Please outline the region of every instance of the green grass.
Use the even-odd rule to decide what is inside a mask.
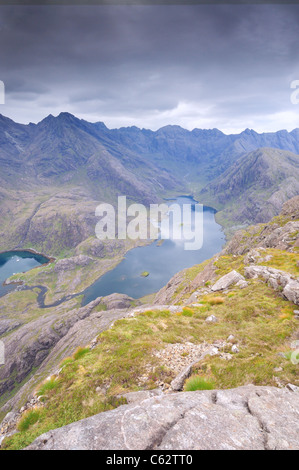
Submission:
[[[40,415],[40,410],[38,409],[33,409],[26,412],[25,412],[18,424],[17,427],[18,431],[23,432],[28,431],[29,428],[35,424],[36,424],[39,419]]]
[[[214,384],[204,378],[197,375],[194,376],[190,377],[186,382],[184,387],[184,391],[209,390],[215,389],[214,388]]]
[[[90,352],[90,349],[88,348],[79,347],[74,354],[74,356],[73,356],[75,360],[77,360],[81,358],[85,355]]]
[[[73,355],[62,362],[59,377],[41,385],[38,392],[44,395],[43,407],[39,411],[38,420],[5,441],[4,446],[8,449],[22,448],[30,443],[39,435],[47,431],[115,407],[124,402],[117,397],[121,394],[131,391],[156,388],[159,382],[169,383],[176,375],[174,371],[160,362],[154,352],[163,348],[168,344],[191,342],[195,344],[207,343],[211,344],[216,340],[226,340],[229,335],[234,336],[239,348],[239,353],[233,354],[231,360],[225,360],[217,356],[207,356],[198,364],[194,373],[198,378],[191,377],[198,385],[185,384],[189,387],[212,386],[216,389],[227,389],[251,383],[258,385],[276,385],[275,376],[284,384],[291,383],[299,386],[298,365],[293,365],[287,354],[290,350],[290,339],[299,326],[293,315],[294,304],[285,300],[267,284],[258,279],[249,281],[248,287],[241,289],[232,287],[226,295],[207,294],[200,299],[201,307],[185,307],[181,313],[171,313],[167,311],[148,311],[129,318],[116,321],[112,328],[99,335],[97,346],[91,350],[83,347],[78,349]],[[234,257],[226,256],[219,259],[216,264],[218,277],[233,269],[243,272],[243,257]],[[295,267],[295,254],[288,254],[283,258],[277,250],[271,252],[274,265],[283,268]],[[183,283],[187,282],[187,278],[193,278],[204,268],[200,265],[185,271]],[[215,314],[219,321],[211,326],[205,322],[207,315]],[[106,389],[106,395],[95,392],[97,387]],[[274,368],[281,368],[281,372],[274,372]]]
[[[215,263],[216,271],[215,271],[219,278],[227,274],[233,270],[235,270],[239,272],[239,273],[243,275],[244,273],[244,265],[243,261],[244,257],[240,256],[236,257],[232,255],[225,255],[227,256],[222,256],[218,258],[218,259]]]
[[[262,257],[269,255],[271,255],[271,259],[268,261],[261,261],[257,263],[259,264],[285,271],[296,276],[299,276],[299,268],[297,264],[298,262],[298,253],[294,253],[276,249],[268,249],[265,251],[260,252]]]
[[[43,396],[47,395],[50,391],[55,389],[58,385],[57,379],[55,377],[51,377],[51,378],[45,381],[40,387],[37,392],[38,397],[39,396]]]

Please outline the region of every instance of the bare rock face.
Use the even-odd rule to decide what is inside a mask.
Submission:
[[[170,279],[166,286],[163,287],[157,294],[154,301],[154,304],[173,304],[178,303],[181,297],[190,292],[194,292],[196,289],[204,287],[207,281],[213,281],[215,278],[215,268],[214,263],[215,259],[213,258],[195,278],[190,282],[185,280],[185,273],[189,270],[184,270],[178,273]],[[190,299],[190,303],[196,300],[196,296],[193,300]],[[182,285],[186,286],[182,289],[180,288]],[[179,293],[176,292],[179,287]]]
[[[93,311],[103,298],[98,298],[87,305],[78,309],[73,309],[63,315],[56,313],[43,316],[28,324],[23,325],[2,340],[5,344],[6,360],[5,365],[0,368],[0,395],[13,390],[15,384],[23,381],[31,372],[33,368],[38,368],[37,376],[47,369],[55,368],[65,357],[74,352],[77,347],[86,345],[98,334],[102,331],[108,329],[113,322],[128,315],[128,311],[124,309],[113,309],[106,311]],[[19,397],[18,392],[0,411],[4,411],[13,408]],[[30,389],[33,380],[39,380],[35,376],[22,387],[22,393]]]
[[[66,271],[68,271],[74,269],[79,266],[88,266],[92,261],[93,263],[93,259],[85,255],[81,255],[83,254],[77,256],[60,260],[57,262],[54,268],[55,272]]]
[[[135,299],[132,298],[125,294],[119,294],[115,293],[108,296],[102,298],[102,303],[106,305],[107,309],[107,310],[114,309],[121,309],[130,308]]]
[[[237,283],[240,281],[245,281],[244,277],[236,271],[234,270],[229,273],[221,277],[211,288],[211,290],[215,292],[215,291],[224,290],[231,286],[232,285]]]
[[[287,273],[274,268],[263,266],[250,266],[245,268],[245,275],[249,278],[253,278],[262,277],[272,288],[276,289],[283,288],[282,293],[286,299],[292,302],[299,306],[299,279],[293,279],[290,274]]]
[[[227,245],[222,252],[222,254],[228,254],[243,255],[255,247],[264,248],[274,248],[282,250],[292,251],[299,246],[299,239],[298,235],[299,227],[299,196],[296,196],[285,203],[282,208],[279,220],[273,220],[266,224],[260,224],[247,228],[245,233],[243,230],[238,231]]]
[[[299,196],[297,196],[293,198],[284,203],[284,204],[281,211],[281,215],[286,216],[290,216],[294,219],[299,219]]]
[[[299,393],[271,387],[256,387],[251,385],[230,390],[186,392],[151,396],[143,394],[141,402],[135,397],[131,404],[124,405],[114,410],[105,412],[44,434],[36,439],[27,449],[34,450],[68,450],[73,449],[96,450],[137,450],[142,449],[181,450],[275,450],[299,450],[298,436],[299,432]]]
[[[42,316],[31,322],[22,326],[3,339],[5,345],[6,359],[5,365],[0,368],[0,396],[7,391],[12,390],[16,383],[22,382],[30,373],[33,369],[38,367],[45,359],[53,348],[68,332],[77,322],[89,316],[95,306],[99,303],[101,299],[97,299],[85,307],[72,310],[62,317],[58,313]]]
[[[17,321],[4,318],[3,317],[0,321],[0,337],[3,335],[8,333],[13,330],[17,328],[21,325],[21,323]]]
[[[170,280],[157,294],[154,301],[154,304],[169,304],[173,303],[175,296],[176,291],[180,285],[181,285],[184,280],[184,271],[183,271],[174,275]]]
[[[157,388],[158,389],[140,391],[138,392],[129,392],[119,396],[126,399],[128,404],[135,403],[139,403],[145,400],[156,396],[161,396],[163,393],[161,389]]]

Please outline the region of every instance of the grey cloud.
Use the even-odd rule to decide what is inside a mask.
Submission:
[[[297,44],[299,29],[299,6],[229,6],[210,5],[206,6],[142,6],[20,7],[0,7],[0,79],[5,82],[7,91],[6,104],[0,108],[0,112],[22,122],[37,121],[48,113],[57,114],[61,111],[68,111],[90,120],[105,120],[108,127],[133,124],[155,128],[168,123],[186,125],[191,128],[197,125],[219,127],[230,121],[230,128],[247,127],[247,122],[261,124],[263,117],[272,116],[271,125],[284,127],[290,123],[281,122],[274,117],[281,112],[289,113],[288,119],[299,114],[297,108],[291,105],[289,85],[291,79],[299,79],[299,52]]]

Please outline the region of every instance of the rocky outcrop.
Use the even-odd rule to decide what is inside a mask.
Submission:
[[[227,245],[222,252],[222,254],[228,254],[243,255],[255,247],[264,248],[274,248],[289,251],[294,251],[294,248],[299,247],[299,196],[296,196],[285,203],[282,208],[279,218],[273,220],[266,224],[255,225],[244,230],[238,231]]]
[[[245,276],[249,278],[253,278],[262,277],[270,286],[276,290],[282,290],[283,297],[299,306],[299,279],[293,279],[290,274],[280,270],[274,268],[263,266],[249,266],[245,268]]]
[[[211,288],[213,292],[227,289],[229,287],[234,284],[236,284],[240,281],[244,281],[245,280],[243,276],[241,274],[234,270],[232,270],[232,271],[225,275],[220,278]]]
[[[131,307],[133,302],[139,304],[137,303],[139,302],[125,294],[119,294],[115,293],[108,296],[106,296],[102,298],[102,302],[107,308],[107,310],[116,309],[122,309],[129,308]]]
[[[77,256],[69,258],[62,259],[58,261],[55,265],[54,270],[56,272],[67,271],[75,269],[77,267],[88,266],[92,261],[93,263],[93,259],[85,255],[82,255],[82,254]]]
[[[0,395],[13,390],[15,386],[29,376],[33,369],[39,368],[33,379],[28,382],[22,390],[22,394],[32,386],[32,381],[42,377],[42,373],[54,367],[68,355],[73,353],[77,347],[86,345],[98,334],[109,327],[114,321],[127,315],[128,311],[124,309],[112,309],[108,311],[94,311],[103,299],[99,298],[84,307],[73,309],[65,314],[54,313],[41,317],[36,320],[22,326],[3,339],[5,346],[6,364],[0,368]],[[4,408],[8,410],[18,401],[18,393]]]
[[[164,305],[134,308],[122,308],[96,311],[104,298],[100,298],[79,309],[73,309],[65,316],[53,314],[30,323],[20,328],[8,338],[4,338],[6,355],[6,363],[0,370],[0,386],[1,394],[12,390],[15,384],[29,376],[33,367],[37,368],[36,372],[20,390],[0,409],[0,413],[5,414],[9,412],[19,413],[19,404],[24,404],[32,394],[35,387],[49,375],[56,373],[58,366],[64,358],[72,354],[79,346],[94,345],[99,334],[111,327],[116,320],[134,316],[139,313],[151,310],[169,310],[173,313],[181,312],[183,307]],[[120,297],[128,298],[126,295],[119,294]]]
[[[174,303],[174,299],[176,298],[176,293],[177,289],[181,286],[184,281],[184,274],[186,270],[180,272],[173,276],[167,284],[159,291],[155,297],[154,302],[154,304],[167,304]]]
[[[283,216],[289,217],[294,220],[299,219],[299,196],[297,196],[293,198],[284,203],[282,207],[281,214]]]
[[[39,366],[45,359],[51,350],[78,320],[82,319],[89,315],[95,306],[102,300],[98,299],[86,307],[81,309],[72,310],[66,316],[62,316],[58,313],[40,317],[36,320],[22,326],[16,331],[12,333],[6,338],[2,339],[5,345],[6,361],[4,366],[0,368],[0,395],[13,389],[16,384],[21,382],[30,374],[31,370]]]
[[[188,392],[149,396],[142,393],[140,402],[136,393],[132,403],[49,432],[37,438],[27,449],[34,450],[68,450],[73,449],[96,450],[134,450],[141,449],[180,450],[298,450],[299,418],[299,392],[267,387],[246,386],[230,390]]]
[[[22,324],[18,321],[12,320],[4,318],[3,317],[0,321],[0,337],[5,334],[6,334],[19,327]]]
[[[215,279],[215,268],[214,261],[218,258],[213,258],[204,268],[201,272],[199,272],[191,282],[186,278],[187,269],[182,271],[178,273],[170,279],[166,286],[161,289],[157,294],[154,300],[154,304],[174,304],[180,301],[180,300],[184,295],[194,291],[201,288],[205,285],[207,281],[211,281]],[[189,302],[196,301],[196,297]]]

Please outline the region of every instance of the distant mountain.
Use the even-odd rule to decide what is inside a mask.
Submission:
[[[218,220],[227,226],[236,224],[247,225],[253,222],[257,223],[267,221],[279,213],[284,202],[299,194],[299,155],[286,151],[269,148],[262,148],[249,153],[239,159],[227,169],[225,173],[204,188],[200,193],[200,198],[220,211],[218,215]]]
[[[195,188],[204,183],[210,181],[222,173],[240,157],[252,151],[262,147],[268,147],[291,151],[299,154],[299,129],[289,132],[283,131],[259,134],[252,130],[247,129],[240,134],[226,135],[217,129],[206,130],[196,129],[189,131],[178,126],[166,126],[155,132],[135,127],[124,128],[112,130],[105,130],[105,139],[103,139],[103,130],[99,134],[99,138],[105,146],[110,142],[110,150],[113,154],[115,145],[117,143],[129,148],[134,152],[152,162],[158,167],[172,173],[188,186]]]
[[[130,127],[110,130],[102,122],[92,123],[77,118],[69,113],[62,113],[56,117],[50,115],[37,124],[22,125],[0,115],[0,165],[8,177],[14,175],[16,171],[22,172],[22,178],[51,178],[69,180],[74,177],[74,173],[83,170],[91,181],[95,175],[95,155],[99,155],[99,167],[103,159],[115,162],[112,157],[116,158],[123,168],[138,177],[139,183],[151,184],[154,180],[160,189],[173,189],[179,185],[189,188],[197,189],[221,174],[240,157],[261,147],[270,147],[299,153],[299,128],[291,132],[283,131],[259,134],[252,130],[247,129],[240,134],[226,135],[217,129],[206,130],[196,129],[189,131],[178,126],[167,126],[155,131]],[[153,185],[150,192],[156,191]]]
[[[268,220],[279,211],[286,198],[299,194],[297,165],[299,150],[299,129],[260,134],[248,129],[239,134],[227,135],[217,129],[189,131],[178,126],[166,126],[156,131],[132,127],[116,129],[108,129],[103,122],[91,123],[76,117],[69,113],[62,113],[55,117],[50,115],[37,124],[20,125],[10,119],[0,115],[0,215],[2,219],[0,233],[5,239],[0,246],[5,248],[14,240],[13,246],[38,246],[32,230],[27,230],[29,222],[32,228],[38,226],[41,239],[49,239],[49,231],[60,214],[64,222],[76,226],[76,237],[70,236],[66,229],[64,234],[57,232],[57,237],[64,240],[63,249],[74,248],[75,244],[67,241],[73,239],[83,242],[85,235],[94,233],[94,221],[90,214],[97,201],[116,202],[117,195],[125,195],[133,201],[148,204],[161,200],[174,194],[192,194],[199,200],[220,210],[217,219],[226,227]],[[82,234],[82,223],[69,217],[74,214],[73,205],[79,208],[87,221]],[[55,246],[55,233],[53,233],[51,246]],[[292,156],[286,156],[285,152],[292,152]],[[23,238],[24,226],[27,237]],[[64,194],[68,194],[67,203]],[[265,147],[269,150],[258,150]]]
[[[49,116],[37,124],[21,125],[15,123],[8,118],[0,117],[0,164],[3,186],[7,188],[15,188],[15,179],[18,178],[18,189],[25,189],[32,186],[51,185],[80,184],[89,190],[93,197],[103,198],[110,200],[115,198],[117,194],[125,194],[135,200],[146,203],[155,202],[159,191],[173,190],[179,187],[182,189],[182,185],[166,172],[159,170],[150,162],[136,154],[129,148],[123,146],[117,142],[106,141],[105,134],[108,130],[102,123],[92,124],[79,119],[68,113],[62,113],[57,117]]]

